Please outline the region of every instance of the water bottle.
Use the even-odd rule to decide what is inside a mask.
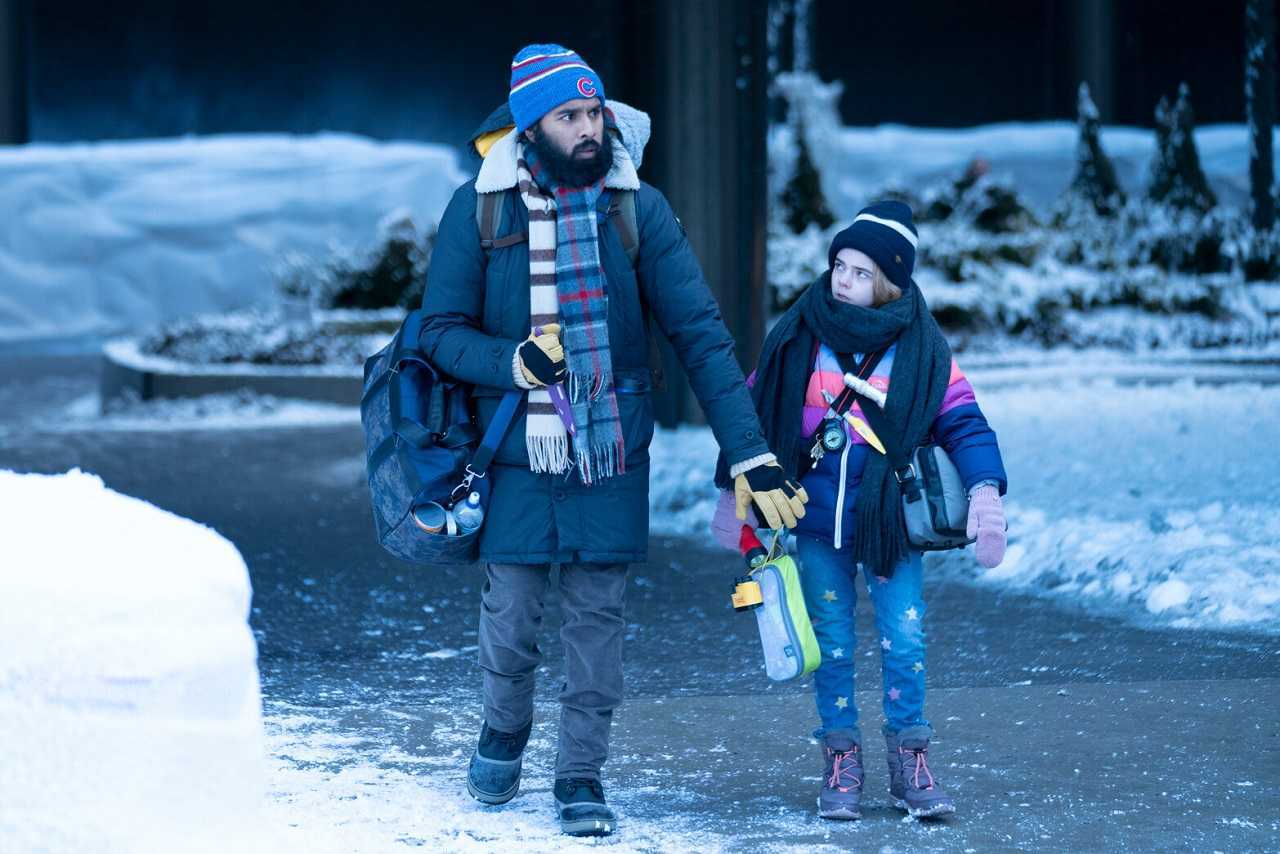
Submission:
[[[471,533],[479,528],[484,518],[484,512],[480,502],[480,497],[478,493],[473,491],[468,496],[464,503],[455,506],[453,510],[454,518],[460,535]]]

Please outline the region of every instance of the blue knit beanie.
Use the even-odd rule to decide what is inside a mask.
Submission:
[[[605,91],[600,78],[577,53],[557,44],[535,44],[521,48],[512,61],[509,106],[516,123],[517,132],[522,133],[548,113],[569,100],[598,97],[602,105],[605,100]]]
[[[851,248],[862,252],[871,258],[891,282],[904,289],[908,286],[913,272],[918,236],[909,205],[895,201],[882,201],[871,204],[858,213],[851,225],[836,235],[829,248],[829,267],[833,268],[837,254],[842,249]]]

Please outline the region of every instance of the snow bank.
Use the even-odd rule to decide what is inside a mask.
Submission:
[[[206,527],[107,489],[98,477],[75,470],[60,476],[23,475],[0,470],[0,539],[5,549],[0,571],[0,851],[245,851],[237,839],[251,837],[263,791],[263,737],[255,642],[247,624],[251,590],[245,564],[233,545]]]
[[[1154,511],[1145,519],[1110,519],[1096,515],[1057,515],[1040,508],[1023,508],[1016,502],[1010,509],[1011,546],[1001,566],[972,575],[976,582],[1065,599],[1078,606],[1125,610],[1140,618],[1152,615],[1177,627],[1280,627],[1280,518],[1271,507],[1228,505],[1216,500],[1195,510]]]
[[[1275,424],[1280,415],[1280,386],[1229,381],[1233,369],[1209,361],[1145,367],[1134,360],[1095,353],[1063,362],[1043,353],[1022,369],[965,369],[997,434],[1010,477],[1009,514],[1010,546],[1004,563],[990,571],[979,567],[970,548],[929,558],[929,571],[972,584],[1012,589],[1119,616],[1133,622],[1187,628],[1244,629],[1280,634],[1280,515],[1275,511],[1274,486],[1280,464],[1274,450]],[[690,537],[710,546],[709,524],[717,495],[712,483],[717,447],[708,427],[655,431],[650,496],[651,531],[658,536]],[[1146,384],[1132,382],[1145,370],[1159,378],[1177,381]],[[1256,378],[1263,365],[1238,368],[1240,378]],[[1186,377],[1202,373],[1211,383],[1197,384]]]
[[[0,345],[70,337],[93,337],[133,330],[185,315],[222,312],[272,302],[275,296],[269,270],[291,252],[326,257],[333,247],[365,246],[375,237],[379,221],[394,209],[408,210],[420,232],[435,225],[454,189],[466,179],[451,147],[410,143],[379,143],[349,135],[326,134],[317,136],[249,135],[138,142],[27,146],[0,150],[0,259]]]

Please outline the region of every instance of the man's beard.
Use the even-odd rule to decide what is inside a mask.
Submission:
[[[553,183],[560,187],[577,188],[591,185],[606,177],[613,164],[612,146],[606,134],[603,144],[597,145],[592,142],[582,142],[567,156],[548,138],[540,128],[535,126],[531,145],[539,161]],[[595,147],[595,155],[586,159],[575,157],[574,153]]]

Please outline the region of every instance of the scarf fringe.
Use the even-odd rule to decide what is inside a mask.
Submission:
[[[589,485],[600,479],[608,478],[625,473],[625,459],[621,439],[605,445],[599,445],[588,448],[575,448],[577,462],[583,482]]]
[[[538,435],[526,430],[526,449],[529,457],[531,471],[538,473],[548,473],[561,474],[567,471],[571,465],[567,435]]]

